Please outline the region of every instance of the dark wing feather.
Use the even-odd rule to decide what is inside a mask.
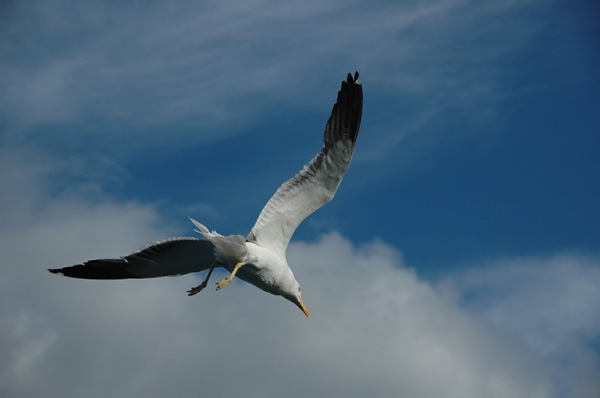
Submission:
[[[119,259],[103,259],[91,260],[81,264],[59,269],[49,269],[50,272],[74,278],[89,279],[114,279],[151,278],[180,275],[204,270],[210,268],[215,258],[213,244],[208,241],[195,238],[171,238],[150,245],[138,252]]]
[[[324,145],[320,152],[297,174],[282,185],[264,207],[247,239],[269,249],[284,253],[291,237],[300,223],[307,217],[332,199],[351,161],[361,120],[362,110],[362,88],[358,72],[356,72],[354,78],[348,73],[347,81],[343,82],[324,133]]]

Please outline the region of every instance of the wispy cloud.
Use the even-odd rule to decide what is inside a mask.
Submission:
[[[114,9],[104,5],[48,5],[41,2],[35,10],[14,4],[3,28],[10,40],[5,40],[2,74],[4,113],[13,137],[32,137],[43,126],[45,136],[65,137],[78,142],[83,133],[97,145],[139,141],[140,148],[157,141],[174,146],[181,141],[170,139],[174,134],[194,140],[221,138],[269,111],[277,103],[305,109],[322,109],[329,105],[329,96],[306,101],[325,84],[335,80],[350,69],[362,70],[368,85],[384,93],[399,93],[420,103],[427,101],[428,122],[431,118],[431,110],[459,106],[469,111],[504,95],[500,83],[501,73],[495,65],[500,57],[521,47],[537,27],[515,17],[508,28],[505,21],[517,7],[495,7],[493,15],[487,6],[464,5],[459,1],[443,1],[409,6],[387,5],[369,6],[309,3],[300,8],[271,2],[237,8],[183,3],[176,7],[157,4]],[[423,115],[418,111],[413,117],[409,111],[388,135],[392,141],[422,127]]]

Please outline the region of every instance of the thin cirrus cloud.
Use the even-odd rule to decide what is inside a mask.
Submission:
[[[158,4],[140,9],[133,7],[116,11],[100,5],[71,7],[42,5],[29,13],[15,11],[6,29],[13,34],[4,51],[9,60],[2,64],[4,95],[10,130],[15,136],[36,134],[40,126],[69,123],[71,127],[46,130],[45,135],[66,136],[77,141],[81,129],[94,133],[90,139],[103,138],[94,144],[143,138],[139,147],[166,135],[181,134],[193,140],[222,138],[237,131],[242,124],[264,116],[274,101],[311,110],[324,108],[330,101],[318,97],[316,104],[304,101],[329,80],[329,76],[350,64],[365,72],[371,86],[390,92],[401,90],[415,101],[422,102],[414,114],[414,120],[431,119],[431,110],[455,106],[476,110],[478,104],[503,96],[502,74],[494,65],[502,55],[519,50],[536,31],[536,25],[517,18],[513,34],[507,36],[503,16],[515,10],[497,7],[491,23],[479,27],[478,21],[491,13],[488,6],[464,7],[461,2],[432,2],[417,6],[384,5],[373,8],[310,4],[300,13],[290,11],[288,6],[271,4],[242,11],[227,7],[217,7],[210,10],[191,5],[188,11]],[[413,117],[403,114],[402,130],[415,131]],[[323,69],[325,64],[326,74],[313,74],[313,68]],[[505,34],[500,44],[490,38]],[[398,134],[389,137],[396,148]],[[223,130],[222,121],[227,120],[229,132]],[[171,146],[180,141],[167,140]],[[215,124],[221,123],[217,134]]]

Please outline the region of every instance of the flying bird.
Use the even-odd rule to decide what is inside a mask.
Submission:
[[[221,266],[231,273],[217,283],[217,291],[230,283],[235,276],[269,293],[281,296],[295,304],[309,317],[309,313],[301,298],[301,288],[286,260],[286,249],[295,230],[305,218],[332,200],[352,159],[362,116],[362,87],[359,75],[356,71],[353,78],[350,73],[342,84],[324,132],[324,145],[318,154],[294,176],[281,185],[264,207],[248,236],[236,235],[224,236],[209,229],[195,220],[190,219],[204,239],[189,237],[168,239],[152,243],[139,251],[119,259],[99,259],[60,269],[48,269],[52,273],[80,279],[109,279],[150,278],[180,275],[208,270],[208,274],[202,283],[188,291],[188,296],[194,296],[205,288],[214,269]]]

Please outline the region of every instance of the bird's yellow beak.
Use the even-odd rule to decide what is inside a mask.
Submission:
[[[301,298],[299,299],[301,308],[302,309],[304,313],[307,317],[308,318],[310,317],[309,313],[304,304]]]

